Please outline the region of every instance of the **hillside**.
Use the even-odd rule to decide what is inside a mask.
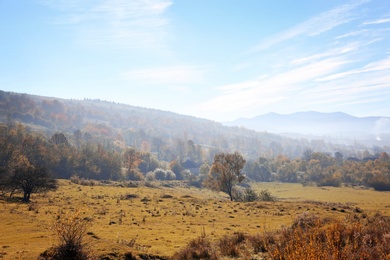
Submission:
[[[50,136],[57,132],[62,132],[71,137],[77,131],[81,131],[85,137],[93,137],[102,141],[149,150],[151,152],[157,154],[160,160],[170,161],[182,156],[182,147],[190,143],[199,154],[207,151],[206,158],[201,159],[211,161],[215,153],[222,151],[239,151],[247,158],[256,158],[260,156],[271,157],[282,153],[291,157],[300,157],[307,148],[316,151],[333,153],[340,150],[347,156],[355,156],[356,151],[362,151],[368,148],[358,144],[353,147],[326,142],[320,138],[313,140],[298,138],[288,138],[262,131],[258,132],[240,127],[229,127],[213,121],[177,114],[170,112],[133,106],[98,100],[71,100],[0,91],[0,122],[6,123],[15,122],[23,123],[30,129],[43,132]],[[275,114],[257,118],[256,124],[265,125],[271,129],[277,124],[292,127],[296,126],[294,119]],[[245,127],[251,127],[246,123]]]
[[[376,145],[381,146],[390,144],[390,117],[356,117],[340,112],[326,113],[312,112],[302,112],[284,115],[275,113],[270,113],[252,118],[243,118],[230,122],[224,124],[231,126],[237,126],[244,127],[258,131],[265,131],[289,136],[314,138],[309,136],[324,137],[335,143],[351,143],[358,142],[363,143],[368,146]]]

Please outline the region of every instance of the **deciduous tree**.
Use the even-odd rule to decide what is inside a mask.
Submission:
[[[48,191],[57,189],[57,183],[55,179],[51,177],[46,168],[32,165],[24,155],[20,155],[13,170],[8,181],[8,185],[15,191],[21,190],[23,193],[23,201],[28,202],[32,193],[36,193]]]
[[[134,175],[135,173],[139,173],[139,169],[138,167],[142,160],[141,157],[141,153],[135,149],[134,148],[130,148],[128,149],[127,149],[123,156],[123,162],[124,166],[127,170],[127,174],[133,173],[132,174]]]
[[[211,167],[208,177],[205,182],[205,186],[210,188],[214,190],[225,192],[229,195],[231,202],[234,199],[233,192],[235,185],[243,181],[245,178],[244,174],[241,172],[246,162],[242,155],[237,152],[230,154],[220,153],[215,156],[213,165]]]

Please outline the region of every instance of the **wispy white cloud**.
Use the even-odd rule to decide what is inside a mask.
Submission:
[[[348,32],[339,36],[336,37],[336,39],[341,39],[346,38],[359,36],[363,35],[368,32],[370,32],[369,30],[365,29],[363,30],[358,30],[350,32]]]
[[[388,18],[383,18],[371,21],[364,22],[363,25],[371,25],[378,24],[389,23],[390,21],[390,17],[386,17]]]
[[[381,71],[390,69],[390,57],[385,58],[385,59],[370,63],[366,65],[362,68],[350,70],[335,74],[322,78],[318,79],[318,81],[324,81],[333,80],[347,76],[351,75],[364,73],[374,71]]]
[[[54,19],[54,23],[61,24],[76,25],[79,32],[80,41],[88,45],[119,48],[143,48],[154,47],[163,44],[166,36],[166,28],[169,24],[169,19],[164,15],[168,9],[172,4],[172,0],[113,0],[85,1],[43,0],[42,3],[62,11],[63,15],[59,18]]]
[[[346,45],[335,48],[330,49],[323,52],[313,54],[308,56],[300,57],[297,58],[291,61],[291,64],[296,65],[304,64],[330,57],[339,57],[340,55],[344,55],[348,53],[356,50],[360,48],[360,43],[356,42],[352,42],[347,44]]]
[[[334,80],[319,82],[301,93],[301,97],[305,105],[309,107],[317,106],[318,107],[344,107],[342,108],[365,104],[375,104],[379,102],[383,102],[388,99],[390,95],[390,91],[388,83],[390,80],[390,75],[387,70],[370,70],[363,74],[357,74],[339,78]]]
[[[202,82],[204,78],[205,69],[203,68],[192,66],[173,66],[169,67],[160,67],[156,68],[140,69],[130,70],[125,72],[121,75],[123,79],[130,80],[139,83],[149,85],[169,85],[192,84]]]
[[[292,28],[272,36],[264,40],[259,44],[250,51],[259,51],[264,50],[281,43],[299,36],[315,36],[332,29],[338,26],[349,22],[356,19],[356,14],[352,11],[362,4],[363,4],[369,1],[362,0],[360,1],[355,1],[345,5],[339,6],[329,11],[323,13],[317,16],[311,18],[303,23],[299,24]]]
[[[221,93],[216,97],[200,105],[195,108],[204,111],[211,111],[219,113],[243,112],[257,109],[279,103],[290,98],[303,90],[309,83],[322,76],[336,71],[344,64],[349,61],[336,58],[329,58],[302,66],[296,68],[272,75],[263,77],[256,80],[246,81],[240,83],[221,86],[216,89]]]

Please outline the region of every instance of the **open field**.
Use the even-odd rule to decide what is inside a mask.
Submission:
[[[304,212],[309,212],[325,217],[343,218],[349,214],[364,214],[371,215],[378,211],[390,217],[390,192],[379,192],[371,190],[351,188],[313,187],[304,187],[300,184],[270,183],[261,183],[253,184],[253,188],[258,191],[267,189],[280,200],[276,202],[258,202],[248,203],[230,202],[225,194],[192,188],[188,188],[176,182],[171,188],[169,183],[155,183],[153,187],[82,186],[61,179],[58,191],[42,195],[33,194],[31,204],[25,204],[4,197],[0,198],[0,259],[36,259],[40,253],[57,243],[57,239],[51,228],[54,220],[59,215],[80,210],[83,217],[91,220],[86,237],[93,253],[99,256],[111,254],[112,258],[128,252],[144,253],[153,255],[170,256],[186,245],[192,239],[204,234],[215,240],[225,235],[240,231],[249,234],[255,234],[279,228],[283,225],[290,225],[296,216]]]

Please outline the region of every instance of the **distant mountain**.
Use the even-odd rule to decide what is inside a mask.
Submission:
[[[333,138],[333,140],[337,139],[360,141],[366,144],[377,145],[390,142],[390,117],[379,117],[375,116],[369,117],[355,117],[342,112],[324,113],[309,111],[283,115],[275,113],[270,113],[252,118],[247,119],[243,118],[230,122],[223,123],[229,126],[238,126],[259,131],[263,131],[292,136],[327,136]]]

